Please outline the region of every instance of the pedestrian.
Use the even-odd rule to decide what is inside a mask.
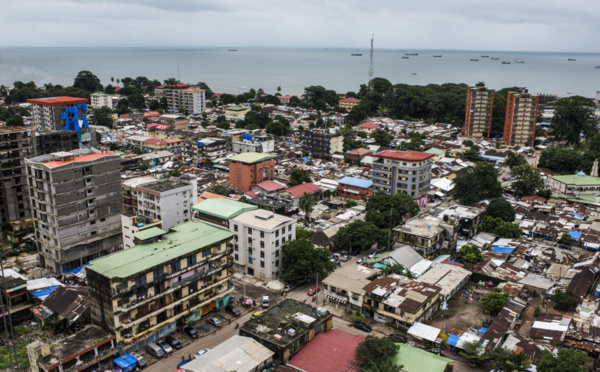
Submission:
[[[231,324],[231,319],[228,319],[228,324]]]
[[[216,335],[216,327],[214,331],[213,330],[213,335]]]
[[[185,357],[183,353],[181,356],[182,360],[182,362],[185,361]]]
[[[188,360],[189,360],[193,359],[191,357],[191,353],[188,353]]]

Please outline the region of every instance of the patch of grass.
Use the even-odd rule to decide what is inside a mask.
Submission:
[[[19,366],[22,370],[28,370],[30,365],[27,352],[26,346],[22,344],[15,344],[16,350],[17,358]],[[9,356],[7,347],[0,347],[0,370],[9,370],[11,367],[10,361],[11,359]],[[13,363],[15,363],[14,356],[14,350],[12,355],[13,359]]]
[[[15,336],[19,337],[27,334],[31,331],[31,327],[25,326],[15,326],[14,329]]]

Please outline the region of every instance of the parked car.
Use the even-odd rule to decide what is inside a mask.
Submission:
[[[360,265],[366,262],[366,258],[365,257],[363,257],[361,258],[357,261],[358,266],[359,265]]]
[[[195,355],[194,353],[194,358],[197,358],[203,355],[209,351],[211,349],[207,348],[206,348],[199,350]]]
[[[177,350],[178,350],[182,348],[182,345],[180,341],[173,337],[174,336],[168,335],[170,336],[165,337],[165,341],[172,347]]]
[[[211,317],[207,319],[207,323],[208,323],[216,327],[221,327],[222,323],[218,318],[214,317]]]
[[[407,340],[405,336],[398,334],[391,334],[388,336],[393,342],[407,343]]]
[[[351,256],[347,255],[343,255],[341,259],[342,262],[346,262],[350,260],[351,258]]]
[[[341,255],[348,255],[349,253],[350,252],[343,250],[345,251],[341,251]]]
[[[147,364],[147,362],[145,358],[139,354],[134,352],[130,352],[132,353],[128,353],[132,356],[138,361],[138,366],[141,368],[145,367]]]
[[[263,296],[262,299],[262,307],[264,308],[268,308],[270,305],[270,301],[269,296]]]
[[[165,354],[165,353],[164,349],[155,343],[150,343],[146,345],[145,349],[147,353],[154,357],[158,359],[162,358]]]
[[[173,352],[173,348],[166,342],[163,340],[159,340],[155,342],[157,343],[156,344],[162,348],[165,352],[165,353],[169,354]]]
[[[563,249],[571,250],[572,248],[572,246],[568,244],[563,243],[559,243],[559,247]]]
[[[354,327],[363,331],[367,332],[371,332],[372,330],[372,328],[366,324],[362,322],[355,322],[354,325]]]
[[[443,355],[443,351],[442,349],[437,347],[432,347],[434,348],[429,348],[425,349],[425,351],[436,354],[441,356]]]
[[[258,317],[264,313],[264,311],[258,311],[256,312],[251,315],[251,319],[254,319]]]
[[[190,338],[195,339],[199,337],[199,336],[196,330],[190,326],[185,326],[184,329],[184,333],[190,337]]]
[[[314,287],[310,289],[309,289],[307,293],[310,296],[312,296],[321,290],[320,287]]]
[[[240,311],[234,306],[230,304],[228,304],[225,309],[225,311],[237,317],[241,315],[241,311]]]
[[[288,284],[286,285],[285,285],[282,291],[285,292],[290,292],[292,290],[296,288],[297,287],[293,284]]]

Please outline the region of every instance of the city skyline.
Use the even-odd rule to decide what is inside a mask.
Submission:
[[[191,0],[175,2],[130,0],[118,2],[107,0],[91,0],[83,4],[70,0],[25,1],[13,2],[0,0],[0,22],[3,26],[0,46],[35,46],[39,47],[84,46],[96,47],[111,46],[136,47],[159,46],[187,47],[220,46],[243,47],[319,47],[368,48],[371,34],[375,34],[376,48],[403,49],[504,50],[516,51],[599,52],[599,48],[584,36],[599,33],[600,25],[595,21],[600,15],[600,3],[579,0],[567,3],[555,0],[551,1],[520,2],[515,0],[486,2],[484,6],[471,0],[440,3],[434,0],[401,2],[383,1],[367,4],[360,2],[326,3],[309,0],[300,5],[269,0],[249,5],[239,0],[228,0],[215,3]]]

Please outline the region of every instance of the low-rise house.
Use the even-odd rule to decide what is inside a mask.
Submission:
[[[381,127],[377,124],[372,122],[364,122],[354,127],[353,130],[356,132],[363,131],[367,133],[368,135],[372,135],[374,131],[375,131]]]
[[[364,200],[368,198],[373,195],[373,184],[372,180],[346,176],[338,181],[338,185],[337,192],[340,196],[357,200]]]
[[[424,371],[431,372],[452,372],[455,361],[426,351],[422,349],[401,343],[396,343],[399,345],[399,349],[393,359],[394,363],[398,365],[402,365],[402,371],[409,372],[420,372]]]
[[[489,347],[493,350],[501,344],[503,343],[505,334],[514,328],[518,319],[526,306],[526,302],[517,298],[509,299],[508,305],[502,309],[486,332],[481,338],[482,342],[488,342]]]
[[[350,150],[345,153],[345,157],[349,162],[356,163],[360,163],[365,157],[373,154],[373,151],[369,149],[363,148],[357,148],[359,149]],[[372,156],[371,158],[371,163],[372,161]]]
[[[363,304],[364,294],[363,290],[366,285],[376,278],[379,272],[378,270],[369,268],[362,265],[342,265],[322,281],[324,289],[324,293],[328,299],[332,302],[338,303],[342,305],[349,303],[349,307],[353,310],[360,310]]]
[[[571,316],[556,314],[545,313],[539,315],[533,324],[529,334],[532,339],[536,339],[554,344],[558,346],[561,345],[564,340],[572,320]]]
[[[462,288],[468,281],[471,275],[471,272],[458,266],[442,264],[434,264],[425,274],[421,275],[418,279],[419,282],[427,283],[441,288],[440,293],[440,301],[449,301],[455,294],[459,293]]]

